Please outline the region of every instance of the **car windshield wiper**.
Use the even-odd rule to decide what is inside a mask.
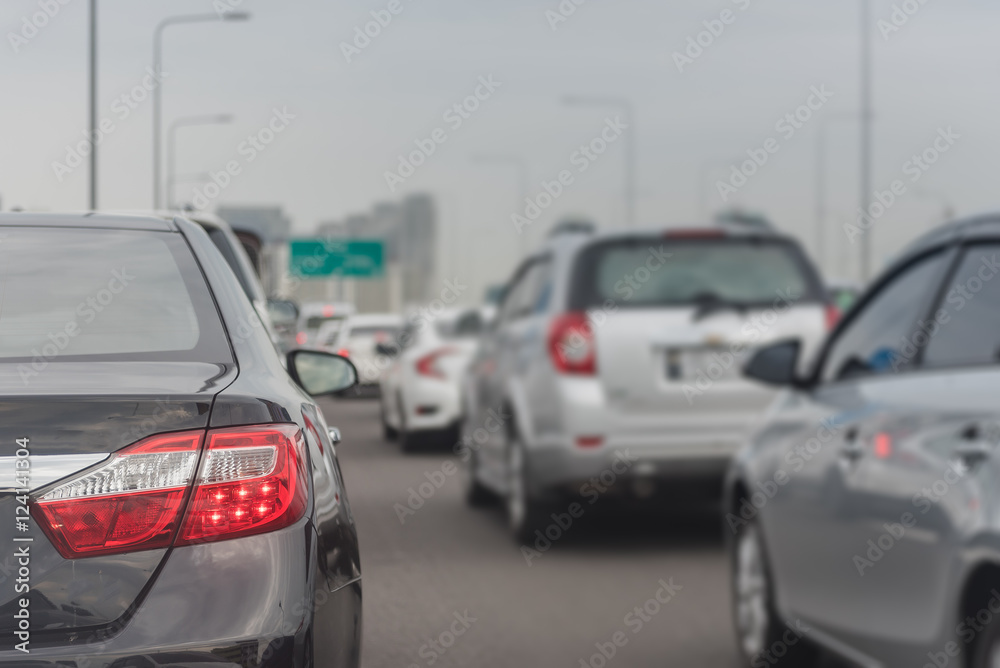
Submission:
[[[715,293],[700,293],[695,296],[693,301],[698,305],[693,316],[693,322],[697,322],[717,312],[728,310],[732,310],[742,314],[749,310],[749,305],[738,302],[733,302],[724,300]]]

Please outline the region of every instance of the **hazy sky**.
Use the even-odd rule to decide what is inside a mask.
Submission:
[[[729,202],[765,213],[815,247],[817,135],[822,119],[858,109],[859,3],[804,0],[587,0],[553,30],[546,12],[558,11],[559,1],[398,0],[401,11],[349,64],[340,47],[391,1],[243,0],[238,9],[253,13],[251,22],[174,26],[165,35],[164,125],[181,116],[232,112],[231,126],[181,129],[178,146],[180,174],[218,171],[234,160],[241,171],[210,205],[282,204],[303,235],[321,221],[368,209],[374,202],[421,190],[435,193],[442,211],[441,274],[458,276],[476,286],[508,275],[520,240],[510,220],[518,194],[518,175],[510,166],[477,164],[470,156],[487,151],[521,156],[530,169],[532,196],[566,169],[574,180],[530,229],[529,244],[535,245],[553,219],[579,213],[609,227],[623,224],[624,142],[616,141],[582,174],[573,152],[599,135],[617,109],[568,107],[559,101],[568,93],[626,97],[635,105],[638,155],[638,219],[646,226],[699,220],[723,205],[713,183],[728,176],[729,164],[774,137],[779,149]],[[885,191],[898,178],[907,191],[874,228],[875,255],[880,261],[939,219],[947,203],[963,215],[996,208],[994,157],[1000,148],[1000,53],[995,38],[1000,6],[986,0],[930,0],[896,33],[875,32],[876,186]],[[87,0],[69,0],[28,43],[10,43],[39,5],[61,0],[3,0],[0,4],[0,192],[4,207],[74,211],[86,207],[87,169],[81,166],[59,180],[52,163],[66,161],[67,147],[82,139],[87,120]],[[151,207],[151,101],[115,101],[141,84],[152,59],[152,33],[157,22],[168,15],[216,12],[212,0],[100,0],[100,115],[115,123],[100,149],[100,201],[103,208],[130,209]],[[848,119],[830,124],[828,268],[835,275],[853,274],[858,246],[848,245],[836,219],[853,218],[858,206],[858,124]],[[448,139],[392,194],[384,175],[438,127]],[[733,20],[699,58],[679,72],[673,55],[726,9]],[[914,184],[903,164],[933,145],[939,128],[949,128],[961,138]],[[834,96],[789,138],[775,124],[823,85]],[[501,85],[458,128],[443,115],[490,76]],[[277,109],[294,117],[252,161],[246,139],[267,127]],[[894,2],[873,0],[875,19],[890,19]],[[183,200],[192,197],[188,184],[178,190]]]

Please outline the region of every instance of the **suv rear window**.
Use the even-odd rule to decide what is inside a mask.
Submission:
[[[740,306],[769,306],[782,295],[804,302],[821,302],[823,293],[818,276],[798,246],[786,240],[750,238],[688,239],[668,239],[661,237],[637,237],[599,242],[583,250],[576,263],[570,297],[570,310],[584,310],[613,302],[624,308],[684,306],[715,302]]]
[[[200,270],[183,238],[178,234],[97,229],[21,228],[0,228],[0,360],[76,361],[91,360],[178,360],[220,362],[231,361],[232,356],[216,307]]]

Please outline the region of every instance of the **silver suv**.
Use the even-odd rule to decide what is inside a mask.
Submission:
[[[751,347],[793,337],[802,341],[805,353],[819,345],[834,317],[815,269],[795,241],[771,230],[735,225],[593,234],[574,232],[557,235],[520,266],[510,282],[494,326],[485,336],[465,382],[463,442],[469,447],[468,501],[477,506],[498,495],[505,499],[514,534],[527,538],[548,519],[555,501],[582,497],[591,503],[604,494],[646,497],[693,482],[691,489],[721,495],[721,481],[728,462],[774,394],[766,385],[741,378],[740,368]]]

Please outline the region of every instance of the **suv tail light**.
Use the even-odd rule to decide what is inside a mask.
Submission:
[[[431,377],[439,379],[445,379],[448,378],[438,364],[439,359],[444,356],[457,352],[452,348],[441,348],[419,358],[415,363],[415,367],[418,374],[422,376]]]
[[[596,371],[596,348],[592,327],[585,312],[570,312],[556,318],[552,323],[549,334],[549,353],[556,370],[561,373],[580,375],[594,375]]]
[[[152,436],[120,451],[105,464],[68,481],[44,494],[34,502],[36,520],[62,555],[68,559],[229,539],[280,529],[298,521],[305,512],[307,488],[304,439],[298,426],[281,424],[205,431],[184,432]],[[203,437],[208,441],[198,466]]]

